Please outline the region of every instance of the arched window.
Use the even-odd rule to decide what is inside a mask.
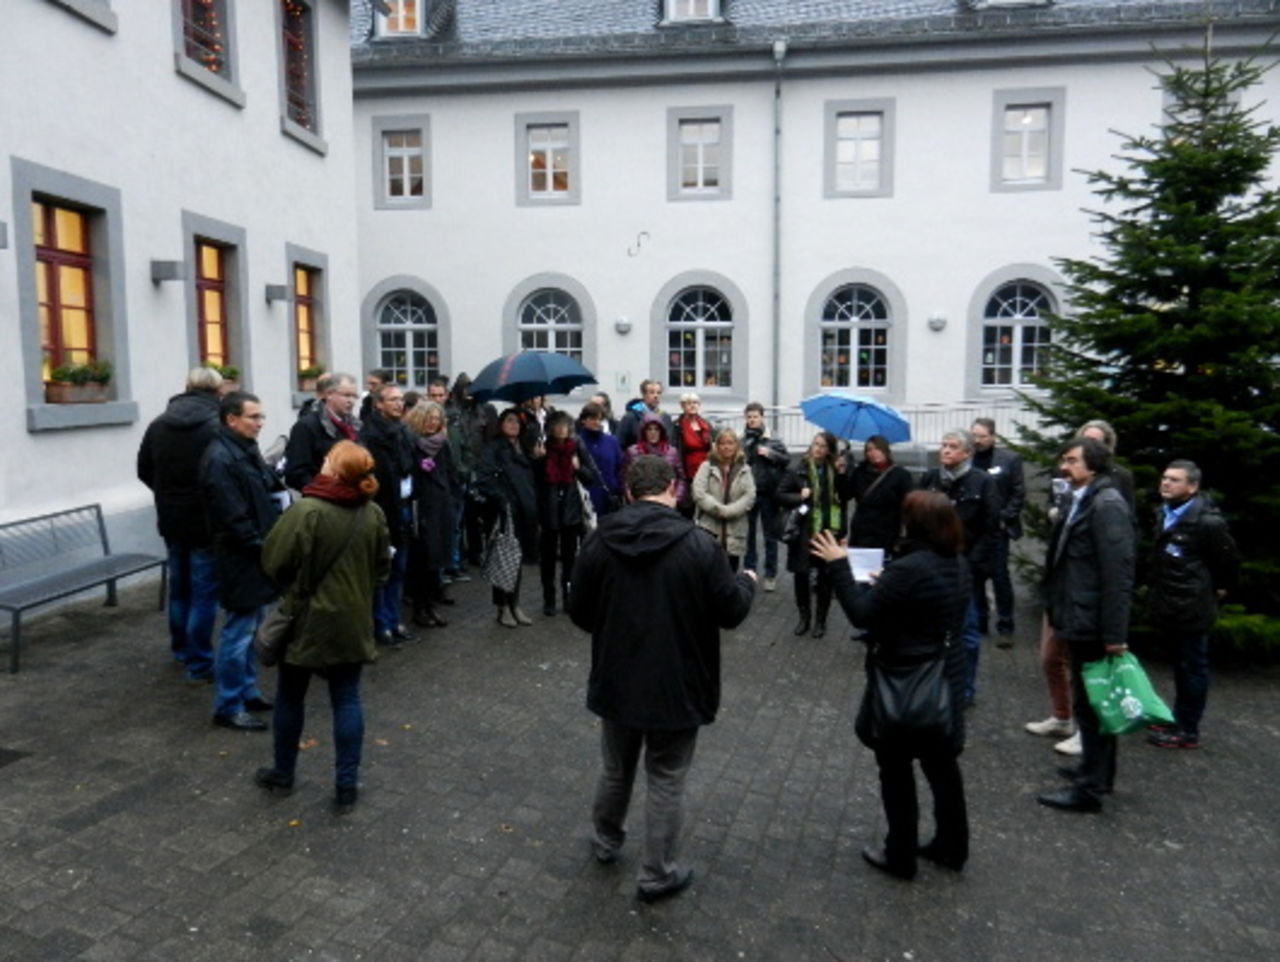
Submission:
[[[397,291],[386,300],[378,311],[377,326],[379,349],[379,366],[391,370],[398,385],[424,390],[431,379],[440,375],[440,364],[438,342],[439,335],[435,311],[424,297],[411,291]]]
[[[981,377],[982,386],[1032,386],[1032,376],[1043,372],[1050,342],[1050,329],[1043,316],[1054,311],[1051,295],[1042,287],[1023,279],[1002,285],[990,297],[984,310]]]
[[[884,388],[888,386],[888,355],[890,319],[887,303],[881,294],[873,288],[860,284],[851,284],[836,289],[825,302],[821,318],[821,351],[820,382],[823,387],[865,387]]]
[[[668,307],[667,316],[668,367],[667,382],[671,387],[688,388],[731,388],[733,384],[732,357],[733,319],[730,304],[718,291],[709,287],[691,287],[677,294]]]
[[[576,300],[562,289],[546,288],[535,291],[522,302],[518,315],[518,323],[521,349],[561,353],[580,361],[583,357],[583,323],[581,310]]]

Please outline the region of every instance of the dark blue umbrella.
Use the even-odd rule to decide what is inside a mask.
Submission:
[[[910,440],[910,425],[904,416],[893,408],[873,399],[841,391],[833,391],[806,398],[799,403],[807,420],[843,439],[863,441],[874,435],[882,435],[890,444]]]
[[[594,375],[579,362],[565,355],[538,351],[525,351],[499,358],[485,366],[470,385],[469,392],[477,401],[504,400],[516,403],[536,396],[566,394],[582,384],[597,383]]]

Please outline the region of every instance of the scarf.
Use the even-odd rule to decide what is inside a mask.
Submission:
[[[353,507],[362,504],[368,500],[368,496],[358,489],[330,475],[317,474],[311,483],[304,487],[302,493],[304,497],[315,497],[345,507]]]
[[[548,439],[546,446],[545,469],[547,483],[560,485],[565,484],[573,484],[577,478],[572,462],[577,446],[575,440],[566,438],[562,440],[558,439]]]
[[[437,456],[447,440],[447,433],[444,429],[432,435],[422,435],[414,439],[415,448],[423,455],[419,462],[419,466],[425,472],[429,473],[435,469]]]
[[[345,420],[334,416],[331,412],[326,409],[325,414],[345,439],[358,443],[358,434],[354,426]]]
[[[843,535],[844,529],[842,508],[834,493],[835,477],[834,467],[829,463],[823,465],[820,472],[816,463],[806,459],[808,468],[809,484],[812,494],[813,510],[810,515],[811,533],[816,534],[824,530],[830,530]]]
[[[972,459],[962,462],[953,469],[949,469],[944,466],[939,466],[939,475],[942,488],[945,491],[949,490],[952,484],[968,473],[972,466]]]

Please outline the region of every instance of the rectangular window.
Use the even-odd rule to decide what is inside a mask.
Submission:
[[[668,107],[667,117],[668,157],[667,162],[667,195],[669,201],[694,201],[730,199],[732,192],[732,169],[733,107],[725,105],[702,107]]]
[[[286,116],[290,121],[307,130],[315,131],[317,127],[313,65],[315,55],[312,11],[309,5],[299,0],[283,0],[283,34]]]
[[[318,272],[300,264],[294,264],[294,322],[297,357],[297,367],[299,371],[319,365],[317,350],[317,322],[316,297],[318,289],[317,276]]]
[[[214,74],[225,76],[228,67],[225,0],[181,0],[182,9],[184,53],[188,58]]]
[[[1060,189],[1062,176],[1065,88],[1035,89],[996,91],[994,96],[991,183],[994,191]]]
[[[431,207],[430,158],[431,153],[430,116],[422,115],[376,116],[372,117],[373,172],[373,203],[375,209],[422,209]]]
[[[887,197],[893,194],[893,144],[895,103],[891,98],[852,101],[830,101],[825,104],[825,150],[824,195],[829,198],[846,197]]]
[[[680,122],[681,179],[679,188],[686,192],[714,192],[719,189],[720,125],[717,119],[702,120],[685,120]]]
[[[573,113],[520,114],[516,116],[517,134],[517,205],[579,204],[581,191],[578,143],[578,114]]]
[[[197,304],[197,327],[199,342],[199,358],[202,365],[221,367],[229,365],[231,361],[228,344],[226,259],[224,248],[202,239],[197,239],[195,252],[197,271],[195,280]]]
[[[387,199],[420,198],[424,193],[424,161],[422,132],[417,130],[389,131],[383,134],[383,154],[386,167],[384,174]]]
[[[380,36],[412,36],[421,34],[421,0],[387,0],[386,6],[390,8],[390,13],[377,15],[377,28]]]
[[[711,20],[720,18],[720,0],[665,0],[665,21],[673,22]]]
[[[85,212],[36,199],[32,205],[32,226],[35,245],[35,277],[36,299],[40,328],[43,379],[49,382],[53,370],[59,366],[84,364],[96,359],[92,278],[93,262],[90,247],[89,217]]]

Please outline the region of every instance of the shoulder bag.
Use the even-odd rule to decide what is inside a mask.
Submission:
[[[327,558],[311,588],[306,588],[302,583],[301,572],[290,590],[266,616],[255,634],[253,648],[258,662],[265,667],[275,667],[281,661],[288,646],[292,640],[297,623],[306,614],[311,596],[324,580],[333,566],[352,542],[359,523],[366,513],[367,504],[354,511],[344,539],[338,549]]]
[[[947,650],[952,641],[949,633],[938,653],[909,664],[889,666],[881,663],[872,656],[867,659],[867,684],[855,724],[856,733],[863,744],[874,750],[888,748],[912,750],[916,752],[946,746],[952,737],[954,705],[946,671]]]
[[[507,505],[502,516],[498,519],[486,544],[486,552],[482,570],[493,587],[501,591],[510,593],[514,591],[519,577],[522,554],[519,540],[515,533],[511,507]]]

